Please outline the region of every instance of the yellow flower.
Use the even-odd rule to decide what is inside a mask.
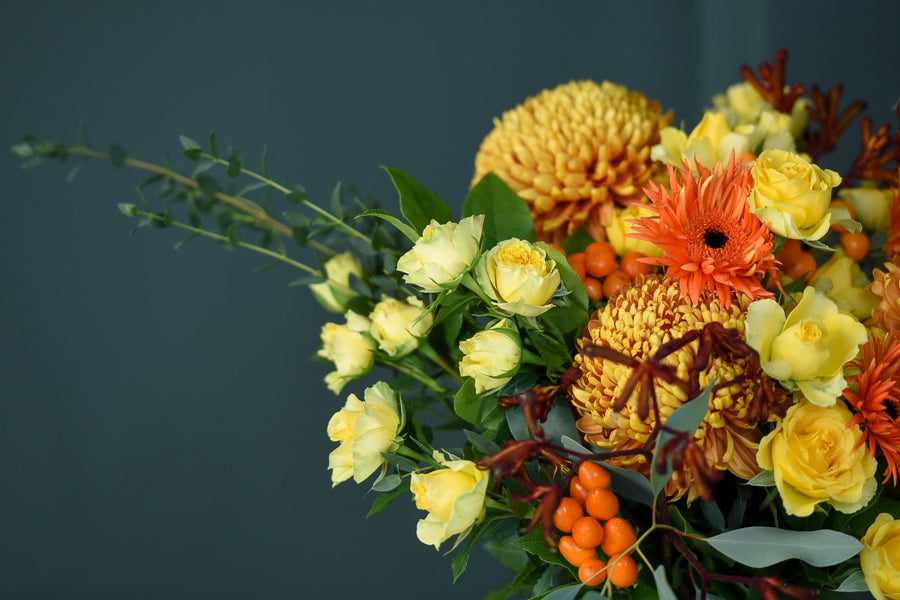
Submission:
[[[425,474],[413,473],[411,477],[410,486],[417,508],[428,511],[428,515],[417,523],[417,537],[423,543],[439,549],[441,543],[454,535],[467,533],[477,520],[483,516],[486,490],[489,479],[486,471],[478,469],[474,462],[463,460],[446,460],[437,452],[435,457],[445,467]]]
[[[842,250],[837,249],[828,261],[817,269],[814,276],[810,282],[816,289],[822,292],[835,302],[840,310],[850,312],[853,316],[862,321],[870,317],[873,309],[879,303],[879,298],[866,287],[871,283],[856,261],[845,254]]]
[[[818,240],[826,234],[833,223],[846,221],[854,224],[845,208],[829,210],[833,186],[840,185],[841,178],[836,172],[819,168],[801,155],[782,150],[770,149],[761,153],[752,168],[754,187],[748,200],[753,211],[768,227],[772,232],[787,238],[806,240]]]
[[[347,324],[326,323],[321,330],[321,339],[324,346],[318,351],[319,356],[333,362],[335,367],[334,371],[326,375],[325,381],[329,389],[336,394],[340,392],[344,385],[349,381],[367,373],[372,366],[374,361],[373,347],[369,339],[359,331],[368,328],[368,320],[349,310],[346,316]]]
[[[479,249],[484,220],[483,214],[462,219],[458,224],[452,222],[441,224],[434,220],[431,221],[413,247],[397,261],[397,270],[404,273],[404,281],[418,287],[427,292],[439,292],[449,286],[456,285],[475,260]]]
[[[728,87],[724,95],[719,95],[714,98],[715,105],[726,112],[730,118],[729,122],[734,126],[742,124],[755,124],[763,110],[772,110],[772,105],[761,96],[752,85],[747,82],[742,82]]]
[[[860,187],[856,188],[842,188],[837,196],[852,206],[856,214],[856,218],[866,230],[873,232],[887,229],[890,224],[890,207],[893,202],[893,194],[891,189],[887,188],[883,189],[872,187]]]
[[[397,401],[394,391],[385,382],[379,382],[364,391],[365,401],[360,401],[354,393],[349,396],[343,408],[332,416],[327,427],[327,434],[332,441],[340,442],[340,446],[329,454],[329,468],[332,472],[333,486],[352,477],[358,483],[364,481],[386,462],[381,454],[397,449],[397,436],[402,425],[398,414]]]
[[[780,381],[790,389],[799,389],[807,399],[820,406],[831,406],[847,386],[842,366],[857,354],[859,345],[867,341],[866,328],[852,316],[840,313],[836,304],[822,293],[810,286],[806,288],[800,301],[787,317],[779,304],[771,299],[758,300],[749,306],[746,323],[747,343],[759,352],[762,369],[771,377]]]
[[[605,228],[607,239],[613,246],[618,256],[624,256],[627,252],[635,251],[648,256],[663,256],[663,250],[651,242],[646,240],[636,239],[630,235],[633,231],[633,224],[630,220],[644,217],[655,216],[654,212],[645,205],[634,204],[622,209],[616,207],[613,219]]]
[[[651,158],[680,166],[686,159],[693,169],[696,163],[711,169],[716,163],[727,164],[732,152],[738,157],[751,150],[750,136],[733,131],[729,126],[723,112],[707,111],[700,122],[687,137],[683,132],[670,127],[663,129],[660,134],[661,143],[651,149]]]
[[[408,297],[405,302],[387,296],[383,296],[381,301],[374,308],[369,317],[371,321],[369,332],[376,340],[380,350],[393,357],[403,356],[418,348],[418,338],[425,336],[434,321],[431,313],[426,314],[424,304],[418,298]]]
[[[860,439],[863,433],[858,425],[849,426],[853,417],[843,402],[824,407],[802,400],[790,408],[774,430],[760,440],[757,459],[762,468],[773,471],[775,483],[786,510],[789,514],[803,517],[811,515],[818,503],[826,502],[843,513],[853,513],[865,506],[874,495],[878,485],[874,478],[877,462]]]
[[[900,329],[900,266],[892,262],[887,262],[883,264],[885,270],[873,269],[873,282],[869,289],[878,297],[878,302],[872,312],[873,321],[879,326],[887,330],[894,329]]]
[[[350,276],[362,277],[363,273],[359,260],[350,252],[344,252],[333,256],[325,262],[324,267],[326,281],[308,286],[310,290],[323,307],[332,312],[339,313],[346,311],[349,300],[357,294],[349,287]]]
[[[553,307],[549,302],[559,286],[561,279],[554,260],[548,259],[544,250],[524,240],[513,238],[499,243],[483,255],[476,269],[476,276],[483,291],[494,300],[497,307],[509,313],[530,317],[536,317]]]
[[[514,330],[507,327],[505,319],[492,328],[481,331],[469,338],[460,342],[459,347],[463,354],[462,359],[459,364],[459,371],[461,375],[474,378],[476,394],[500,388],[511,380],[520,363],[522,352],[520,335]]]
[[[863,548],[860,553],[860,563],[869,590],[877,600],[900,600],[900,521],[888,513],[881,513],[867,530],[862,539]]]

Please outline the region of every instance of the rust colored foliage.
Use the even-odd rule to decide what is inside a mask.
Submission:
[[[796,83],[786,86],[786,65],[788,54],[784,48],[777,53],[773,63],[761,63],[756,72],[748,65],[742,65],[739,70],[743,78],[754,87],[761,96],[775,107],[779,112],[790,113],[795,101],[805,93],[805,87],[800,83]]]
[[[883,124],[873,134],[871,117],[865,117],[861,123],[860,155],[853,162],[845,177],[846,182],[863,180],[874,181],[895,188],[898,184],[898,171],[896,167],[900,159],[900,125],[892,132],[889,124]],[[898,120],[900,123],[900,102],[896,108]]]
[[[834,149],[837,145],[837,138],[849,125],[851,121],[863,111],[867,105],[863,100],[854,100],[842,113],[839,109],[843,87],[840,83],[831,87],[826,95],[815,84],[811,90],[812,106],[807,107],[810,118],[818,124],[820,128],[811,138],[808,142],[807,150],[814,162],[820,156]]]

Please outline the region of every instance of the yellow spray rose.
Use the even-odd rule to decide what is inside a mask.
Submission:
[[[881,513],[867,530],[862,539],[863,548],[860,553],[860,563],[869,590],[877,600],[900,600],[900,519],[896,519],[890,513]]]
[[[851,219],[846,209],[829,210],[832,188],[841,183],[841,177],[834,171],[822,169],[802,156],[789,151],[770,149],[762,152],[752,167],[754,186],[748,199],[752,212],[758,216],[772,232],[787,238],[806,240],[818,240],[826,234],[832,224],[839,222],[850,230],[858,231],[859,225]]]
[[[404,273],[404,281],[418,287],[427,292],[441,292],[445,287],[458,284],[464,274],[473,263],[478,254],[484,221],[484,215],[476,215],[462,219],[458,224],[452,222],[441,224],[434,220],[431,221],[413,247],[397,261],[397,270]]]
[[[789,408],[785,416],[772,431],[760,441],[756,459],[760,466],[773,472],[776,486],[781,497],[786,511],[790,514],[803,517],[811,515],[818,503],[826,502],[843,513],[853,513],[865,506],[875,494],[877,484],[874,478],[877,462],[870,454],[866,446],[860,442],[862,432],[858,424],[848,428],[853,416],[843,402],[824,407],[802,400]]]
[[[534,318],[553,307],[549,302],[560,285],[561,279],[554,260],[548,259],[546,253],[543,249],[524,240],[513,238],[498,243],[494,247],[484,254],[476,269],[476,276],[483,291],[494,300],[497,307],[506,312]]]
[[[629,235],[633,232],[633,224],[631,220],[655,215],[655,213],[644,205],[635,204],[623,208],[616,207],[612,221],[605,228],[607,239],[620,257],[629,252],[635,251],[648,256],[662,256],[663,250],[650,241],[633,238]]]
[[[348,397],[344,407],[332,416],[327,427],[327,433],[330,439],[340,443],[339,447],[330,453],[328,467],[331,471],[333,486],[352,477],[356,483],[362,482],[387,462],[381,454],[394,450],[398,446],[397,435],[402,426],[398,411],[395,393],[386,382],[379,382],[365,390],[363,402],[354,393]]]
[[[758,300],[749,306],[745,326],[747,343],[759,353],[762,368],[771,377],[778,380],[790,389],[798,389],[813,403],[823,406],[832,405],[846,387],[842,366],[857,354],[859,345],[867,341],[866,328],[854,317],[839,312],[837,305],[824,294],[810,286],[806,288],[800,301],[787,318],[782,307],[772,299]]]
[[[371,340],[359,331],[368,328],[368,319],[348,310],[346,324],[326,323],[321,330],[321,339],[323,346],[318,352],[319,356],[333,362],[335,367],[334,371],[326,375],[325,381],[329,389],[336,394],[340,392],[344,385],[349,381],[367,373],[374,363],[374,355]]]
[[[672,127],[664,128],[660,133],[661,143],[651,148],[651,159],[679,165],[687,158],[692,169],[695,163],[711,168],[718,162],[726,164],[732,153],[739,156],[751,150],[749,135],[733,131],[729,126],[724,113],[716,111],[707,111],[699,123],[689,135]]]
[[[849,312],[862,322],[870,317],[874,308],[879,303],[879,298],[866,287],[871,283],[856,261],[847,256],[841,249],[833,253],[830,259],[816,270],[815,274],[810,283],[817,289],[825,294],[834,301],[840,310]]]
[[[350,252],[344,252],[331,257],[325,262],[324,267],[326,281],[308,286],[310,290],[323,307],[332,312],[341,313],[347,310],[347,305],[350,299],[356,295],[349,286],[350,276],[362,277],[363,273],[360,261]]]
[[[369,331],[377,342],[380,350],[393,357],[406,355],[418,347],[418,339],[426,335],[433,322],[433,314],[425,314],[426,309],[421,300],[409,296],[404,302],[384,295],[381,300],[374,308],[369,317],[371,324]]]
[[[425,474],[415,473],[411,475],[410,487],[417,508],[428,511],[428,515],[417,523],[417,537],[423,543],[439,549],[442,542],[457,534],[465,534],[484,513],[485,496],[489,479],[487,472],[477,468],[474,462],[463,460],[447,460],[437,452],[435,458],[445,467]]]
[[[883,189],[872,187],[858,187],[856,188],[842,188],[839,192],[839,198],[847,202],[854,209],[857,219],[866,230],[873,232],[887,229],[890,224],[890,207],[893,202],[893,194],[890,188]]]
[[[505,319],[493,328],[481,331],[469,338],[460,342],[459,347],[463,355],[459,365],[460,375],[474,378],[476,393],[481,393],[499,388],[509,382],[519,367],[522,355],[521,338],[515,330],[508,327]]]

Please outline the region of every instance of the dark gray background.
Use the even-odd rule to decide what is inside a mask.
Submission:
[[[415,521],[422,516],[407,498],[368,522],[366,487],[347,482],[332,491],[327,470],[326,420],[343,403],[324,388],[325,364],[310,362],[325,315],[303,289],[285,287],[293,274],[284,269],[253,276],[262,259],[199,240],[174,253],[175,232],[144,231],[129,237],[130,224],[114,207],[132,200],[140,174],[89,163],[71,186],[56,164],[23,173],[11,153],[0,154],[2,287],[0,312],[0,598],[473,598],[506,580],[505,570],[479,551],[463,579],[451,588],[449,560],[415,540]],[[252,165],[266,143],[276,178],[304,184],[313,199],[326,199],[335,180],[355,182],[393,205],[393,190],[378,165],[401,167],[459,207],[472,174],[474,153],[495,116],[542,89],[576,78],[608,79],[645,92],[692,127],[711,94],[738,80],[738,64],[769,60],[782,45],[792,50],[788,76],[827,85],[843,80],[850,97],[866,97],[878,122],[889,120],[900,92],[897,43],[898,3],[778,2],[577,2],[401,3],[181,2],[5,2],[0,10],[0,141],[5,148],[26,132],[78,142],[78,120],[86,118],[95,144],[122,143],[135,156],[159,161],[165,147],[178,154],[178,134],[204,139],[215,128],[222,144],[237,146]]]

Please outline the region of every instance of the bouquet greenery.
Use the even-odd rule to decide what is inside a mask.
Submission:
[[[900,597],[900,227],[897,160],[900,155],[900,129],[862,119],[860,154],[841,175],[818,165],[866,106],[858,100],[841,109],[841,86],[824,91],[787,81],[784,51],[720,95],[691,132],[675,128],[658,103],[614,83],[572,82],[541,93],[497,118],[475,157],[475,175],[459,219],[438,195],[399,169],[386,168],[399,194],[399,215],[338,185],[327,207],[308,200],[302,187],[283,185],[270,177],[264,154],[260,172],[250,170],[234,148],[222,153],[213,132],[205,146],[182,136],[184,155],[194,166],[185,172],[135,159],[115,144],[106,151],[30,137],[12,148],[31,167],[46,159],[98,158],[151,173],[139,186],[140,202],[118,206],[139,228],[166,227],[256,252],[303,273],[291,285],[307,285],[321,305],[340,316],[322,327],[320,357],[335,366],[325,383],[346,401],[326,426],[336,447],[327,459],[334,486],[350,479],[376,493],[370,516],[402,498],[428,513],[415,526],[419,541],[438,550],[450,546],[453,579],[463,574],[474,545],[482,543],[514,575],[487,598],[799,598],[867,591],[880,600]],[[386,380],[347,394],[377,364]]]

